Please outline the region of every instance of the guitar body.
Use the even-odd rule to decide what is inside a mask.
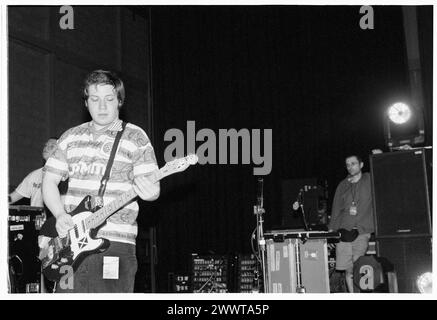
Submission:
[[[91,200],[91,196],[86,196],[77,207],[75,210],[69,213],[72,217],[74,223],[74,227],[68,231],[67,236],[63,238],[59,237],[55,227],[56,223],[56,219],[52,217],[45,222],[40,231],[40,251],[39,258],[41,261],[43,274],[50,280],[55,281],[59,281],[63,275],[71,275],[78,267],[84,258],[91,254],[105,251],[109,246],[109,240],[99,238],[95,238],[96,232],[106,221],[109,217],[137,196],[134,189],[131,188],[103,207],[99,208],[94,208]],[[149,177],[154,183],[163,178],[176,172],[182,172],[189,166],[197,163],[198,158],[194,153],[186,157],[169,162],[163,167],[153,172]]]
[[[70,230],[65,238],[59,238],[55,226],[57,220],[53,217],[49,218],[42,227],[40,231],[40,235],[49,238],[48,245],[44,248],[45,252],[45,257],[41,259],[43,273],[50,281],[59,281],[63,275],[72,274],[71,271],[76,271],[78,267],[85,257],[91,254],[105,251],[109,246],[109,240],[94,237],[97,230],[94,229],[90,231],[85,228],[84,222],[86,218],[94,213],[90,211],[91,205],[91,196],[86,196],[75,210],[69,213],[72,217],[75,226]]]

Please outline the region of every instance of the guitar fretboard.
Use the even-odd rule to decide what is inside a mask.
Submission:
[[[137,195],[134,189],[132,188],[115,198],[115,199],[108,204],[74,225],[74,226],[69,232],[74,230],[77,235],[79,227],[82,232],[86,232],[99,226],[110,216],[136,197]],[[61,251],[65,248],[70,246],[70,237],[67,236],[62,238],[59,236],[52,238],[48,241],[48,244],[41,248],[39,259],[43,262],[43,269],[57,260]],[[198,159],[196,155],[191,154],[186,157],[174,160],[169,162],[163,167],[158,170],[155,170],[148,178],[154,183],[174,173],[183,171],[190,165],[197,163]]]
[[[95,212],[84,220],[85,228],[89,230],[97,227],[101,224],[110,216],[136,197],[137,195],[132,187],[129,191],[125,192],[119,196],[111,202]],[[154,171],[149,177],[153,183],[157,182],[166,176],[170,174],[169,170],[164,170],[168,168],[164,167]]]

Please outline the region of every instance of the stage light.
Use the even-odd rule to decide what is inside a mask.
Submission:
[[[424,142],[425,133],[424,126],[423,114],[421,109],[414,106],[414,105],[399,101],[394,103],[387,108],[385,114],[384,128],[385,138],[387,145],[391,151],[394,149],[402,149],[408,146],[413,147]]]
[[[397,124],[403,124],[410,120],[411,116],[411,110],[409,106],[408,105],[401,102],[399,102],[394,104],[388,108],[388,116],[391,121]]]
[[[416,283],[418,289],[420,293],[432,293],[432,273],[430,272],[425,272],[418,277]]]

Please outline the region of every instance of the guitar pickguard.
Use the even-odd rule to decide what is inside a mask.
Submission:
[[[95,252],[101,252],[107,249],[110,240],[95,238],[95,235],[98,229],[105,223],[108,218],[137,196],[134,189],[131,188],[103,207],[95,207],[91,196],[86,196],[72,213],[68,213],[73,217],[74,228],[70,229],[66,237],[61,239],[56,232],[56,219],[52,217],[48,219],[41,228],[40,232],[40,236],[49,238],[46,244],[41,246],[39,257],[42,263],[43,272],[49,280],[58,281],[63,276],[63,266],[71,266],[75,271],[85,257]],[[188,167],[197,163],[198,158],[194,153],[186,157],[174,160],[169,162],[163,167],[155,171],[149,177],[154,183],[165,177],[177,172],[182,172]]]

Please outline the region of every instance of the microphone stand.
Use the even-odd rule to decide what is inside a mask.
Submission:
[[[299,206],[301,209],[302,216],[304,225],[305,231],[309,231],[308,225],[306,219],[304,207],[304,196],[302,192],[301,198],[299,202]]]
[[[299,241],[305,242],[307,240],[297,238],[295,243],[294,246],[295,250],[296,272],[296,281],[297,279],[296,288],[296,293],[305,293],[306,291],[305,287],[302,282],[302,277],[300,249],[300,245]],[[298,196],[298,201],[297,199],[300,209],[301,207],[302,216],[305,229],[305,231],[309,231],[308,225],[306,220],[304,208],[304,189],[301,189]]]
[[[299,207],[301,209],[302,217],[304,225],[305,231],[309,231],[308,225],[306,220],[304,206],[304,194],[306,190],[306,186],[305,185],[305,189],[300,189],[296,200],[294,204],[293,205],[293,210],[295,210],[297,211]]]
[[[263,226],[263,215],[265,211],[263,207],[263,179],[257,179],[261,186],[260,189],[260,194],[257,200],[258,204],[254,206],[254,213],[257,218],[257,238],[259,249],[261,256],[261,265],[263,276],[263,283],[264,293],[269,293],[269,288],[267,280],[266,263],[266,242],[264,237]]]
[[[255,207],[254,205],[254,213],[257,217],[257,238],[259,247],[259,251],[261,255],[261,267],[263,275],[263,283],[264,293],[268,293],[269,290],[267,281],[266,264],[266,242],[264,238],[263,229],[263,221],[264,223],[263,216],[262,216],[265,212],[264,208],[260,205],[256,205]]]

